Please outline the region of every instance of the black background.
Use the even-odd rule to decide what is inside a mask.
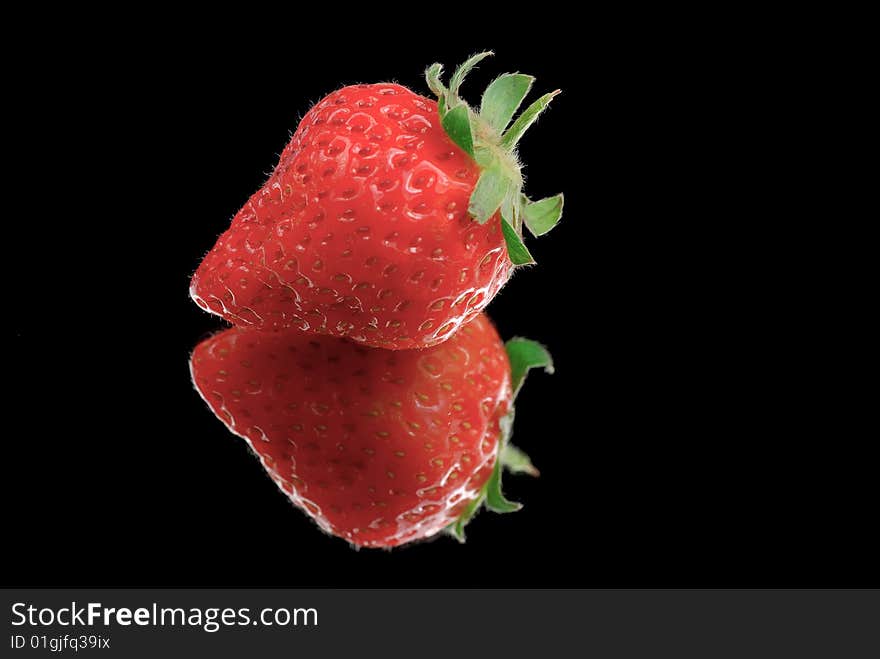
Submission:
[[[250,23],[234,33],[212,35],[194,25],[73,40],[41,67],[13,66],[11,83],[24,85],[17,108],[29,117],[21,186],[7,225],[7,341],[5,554],[11,581],[20,586],[619,586],[878,585],[866,442],[839,401],[828,398],[814,326],[794,316],[814,282],[791,261],[798,249],[783,205],[768,197],[775,172],[754,147],[756,131],[770,131],[756,112],[770,113],[770,81],[742,79],[741,62],[708,55],[714,28],[686,43],[599,22],[567,27],[537,14],[524,35],[500,29],[466,38],[450,30],[427,37],[415,18],[391,29],[386,16],[303,25],[277,20],[289,32],[258,40]],[[541,478],[509,477],[506,492],[526,507],[514,515],[479,515],[463,547],[446,538],[391,552],[353,549],[323,534],[276,490],[241,440],[230,435],[191,389],[187,365],[189,350],[222,324],[187,298],[188,277],[237,209],[264,180],[299,119],[314,101],[344,84],[392,79],[427,93],[420,71],[434,60],[452,66],[487,46],[497,51],[466,83],[465,96],[474,99],[496,73],[518,70],[537,76],[536,91],[564,90],[522,143],[529,193],[535,198],[565,191],[565,217],[552,234],[528,244],[540,265],[518,273],[488,309],[504,338],[521,334],[544,342],[555,356],[556,375],[532,375],[519,401],[515,437],[543,472]]]

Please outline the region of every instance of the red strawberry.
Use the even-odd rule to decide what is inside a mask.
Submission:
[[[427,73],[429,84],[439,98],[439,104],[399,85],[387,83],[345,87],[327,96],[306,114],[268,181],[235,216],[230,227],[204,259],[191,281],[191,295],[198,305],[239,325],[267,329],[299,328],[308,332],[346,337],[371,346],[395,349],[427,347],[446,340],[455,330],[477,315],[508,279],[513,265],[533,262],[519,238],[523,222],[537,235],[550,230],[562,212],[562,195],[532,203],[524,197],[516,147],[519,138],[557,92],[541,97],[510,125],[510,120],[534,81],[529,75],[509,74],[499,77],[486,89],[479,114],[458,97],[458,88],[467,72],[489,52],[474,57],[456,71],[447,90],[439,80],[440,66],[435,64]]]
[[[191,356],[193,383],[216,415],[234,432],[247,441],[277,485],[323,529],[358,546],[389,547],[431,536],[448,527],[459,535],[481,502],[502,513],[519,508],[501,497],[499,453],[515,472],[533,469],[524,454],[505,443],[512,418],[512,399],[529,367],[551,367],[550,357],[538,343],[516,338],[505,347],[487,317],[481,315],[442,345],[421,351],[394,352],[374,350],[329,337],[309,337],[296,330],[267,333],[234,327],[201,343]]]

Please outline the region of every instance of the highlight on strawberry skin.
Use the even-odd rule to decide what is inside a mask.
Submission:
[[[235,327],[217,334],[197,345],[190,362],[193,383],[212,411],[231,431],[245,439],[277,486],[324,530],[359,547],[392,547],[434,536],[444,530],[463,541],[465,526],[482,506],[499,513],[519,509],[501,493],[501,470],[537,474],[526,455],[509,442],[513,419],[513,401],[529,368],[553,369],[549,355],[541,345],[525,339],[513,339],[504,345],[488,318],[482,314],[442,344],[422,351],[388,351],[371,349],[337,338],[310,336],[295,328],[270,333]]]
[[[562,194],[533,202],[525,196],[521,164],[517,150],[520,138],[558,92],[545,93],[517,114],[533,83],[533,77],[517,73],[500,75],[486,88],[478,105],[468,105],[459,92],[468,72],[490,53],[479,53],[460,66],[445,83],[439,63],[428,68],[425,79],[434,99],[393,83],[350,85],[328,95],[307,112],[265,184],[243,205],[193,275],[189,294],[202,309],[218,314],[236,326],[265,330],[295,330],[309,334],[342,337],[369,346],[394,350],[429,347],[441,343],[478,315],[507,281],[514,268],[534,262],[522,240],[524,226],[537,237],[552,229],[564,209]]]

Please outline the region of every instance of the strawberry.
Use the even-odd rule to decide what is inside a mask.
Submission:
[[[515,471],[535,472],[525,455],[507,442],[513,415],[512,401],[529,367],[553,368],[548,354],[537,342],[513,338],[505,347],[486,315],[480,315],[445,343],[425,350],[396,352],[372,349],[330,337],[310,337],[297,330],[265,332],[233,327],[200,343],[191,357],[191,371],[195,387],[218,418],[249,443],[278,487],[325,530],[359,547],[390,547],[435,535],[446,528],[463,540],[463,527],[484,501],[491,510],[506,512],[519,508],[504,498],[499,487],[502,461]]]
[[[199,306],[238,325],[273,330],[296,328],[307,332],[345,337],[371,346],[392,349],[420,348],[440,343],[477,315],[509,278],[513,266],[534,262],[520,240],[523,223],[537,236],[550,230],[562,214],[562,195],[531,203],[522,193],[523,182],[516,151],[518,140],[557,92],[542,96],[510,123],[534,79],[522,74],[503,74],[487,87],[478,113],[457,94],[464,77],[488,52],[471,58],[454,73],[447,89],[440,80],[441,66],[435,63],[425,74],[438,102],[393,83],[346,86],[321,100],[304,117],[265,185],[250,198],[199,266],[191,281],[190,294]]]

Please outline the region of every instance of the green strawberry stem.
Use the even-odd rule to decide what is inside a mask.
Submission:
[[[533,476],[540,475],[524,452],[510,443],[515,413],[513,406],[510,410],[501,420],[501,433],[497,447],[497,457],[492,474],[481,490],[479,496],[466,508],[455,522],[447,527],[447,531],[462,543],[465,539],[464,528],[480,509],[483,505],[492,512],[503,513],[514,512],[522,508],[521,504],[509,501],[502,493],[501,480],[504,469],[516,473],[526,473]],[[553,365],[551,356],[544,346],[532,340],[521,338],[514,338],[507,342],[505,346],[511,366],[511,384],[514,401],[522,386],[526,376],[532,368],[543,367],[546,373],[553,373]]]
[[[481,169],[481,175],[470,198],[469,213],[477,223],[484,224],[500,209],[503,232],[511,261],[515,265],[533,264],[534,260],[522,240],[523,223],[536,237],[551,230],[562,216],[563,194],[533,202],[522,193],[523,179],[516,147],[522,136],[560,91],[556,90],[538,98],[511,123],[514,115],[535,81],[532,76],[517,73],[500,75],[485,89],[479,111],[472,108],[459,96],[459,88],[467,75],[481,60],[493,54],[487,51],[473,56],[455,70],[447,88],[441,80],[443,66],[437,62],[426,70],[427,85],[438,98],[438,110],[443,128],[453,142],[474,159]]]

